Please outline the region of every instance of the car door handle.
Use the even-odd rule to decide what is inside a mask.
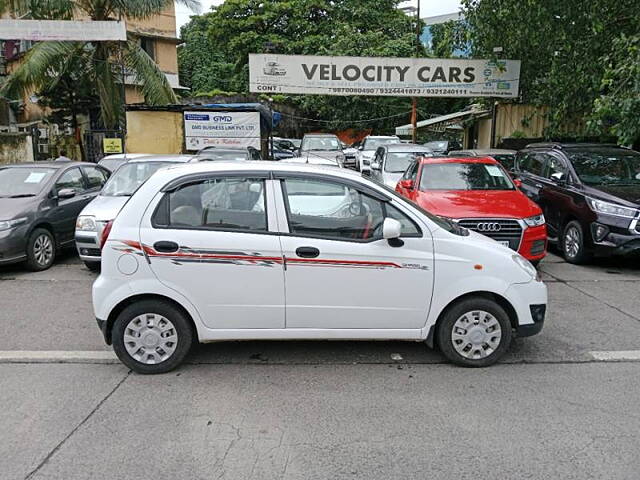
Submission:
[[[158,252],[165,253],[170,253],[175,252],[179,250],[179,246],[176,242],[170,241],[159,241],[153,244],[154,249]]]
[[[312,247],[300,247],[296,249],[296,255],[303,258],[314,258],[319,256],[320,252],[318,248]]]
[[[536,188],[540,188],[540,189],[544,187],[545,186],[539,183],[536,183],[535,186]]]

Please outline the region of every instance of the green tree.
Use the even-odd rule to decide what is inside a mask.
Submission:
[[[248,93],[248,53],[264,53],[268,51],[284,54],[375,56],[410,57],[416,54],[415,20],[398,9],[399,0],[227,0],[214,11],[193,20],[183,31],[184,45],[180,53],[186,69],[182,72],[186,77],[183,84],[190,84],[196,90],[201,89],[202,72],[209,72],[210,78],[219,79],[206,83],[208,89],[230,90],[240,93]],[[378,131],[390,131],[396,124],[409,121],[410,100],[406,98],[339,97],[310,95],[284,97],[280,99],[301,109],[308,116],[325,120],[330,122],[308,122],[307,129],[335,129],[356,126],[374,128]],[[400,113],[407,115],[367,124],[354,123],[349,120],[396,115]],[[201,65],[196,58],[206,50],[215,53]],[[431,105],[421,100],[420,109],[429,109]],[[204,24],[208,38],[203,39]],[[423,57],[426,51],[421,47],[419,53]]]
[[[623,145],[640,144],[640,34],[629,36],[623,35],[615,39],[612,44],[612,51],[606,58],[604,75],[601,85],[601,95],[596,99],[594,104],[595,108],[590,127],[597,132],[601,131],[615,135]]]
[[[640,29],[640,18],[637,0],[590,0],[539,1],[505,0],[462,0],[466,21],[469,25],[474,57],[492,57],[494,47],[502,47],[504,51],[501,55],[507,58],[520,59],[522,63],[520,79],[522,101],[550,107],[548,136],[564,136],[573,125],[579,131],[585,121],[592,113],[595,101],[600,95],[609,58],[616,38],[636,34]],[[624,91],[618,91],[616,95],[622,95]]]
[[[20,98],[33,92],[48,91],[59,85],[58,78],[69,74],[71,66],[77,64],[69,59],[76,59],[88,73],[86,77],[99,99],[102,122],[107,129],[115,127],[123,115],[122,66],[134,82],[138,84],[147,104],[158,105],[176,102],[176,98],[166,77],[134,38],[130,38],[125,42],[70,42],[52,41],[40,42],[28,51],[18,68],[12,72],[0,91],[1,95],[11,98]],[[29,12],[32,19],[68,19],[83,15],[95,21],[116,19],[122,17],[133,19],[143,19],[160,13],[171,4],[174,0],[11,0],[0,0],[0,12],[20,10]],[[179,0],[183,4],[193,8],[198,5],[197,0]]]

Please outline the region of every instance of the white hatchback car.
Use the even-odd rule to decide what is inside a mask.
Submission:
[[[438,345],[448,360],[464,366],[488,366],[504,355],[513,336],[530,336],[542,330],[548,294],[534,267],[524,258],[492,240],[427,213],[384,186],[342,169],[268,162],[234,163],[215,162],[168,167],[157,172],[129,199],[111,226],[103,251],[101,274],[93,286],[94,311],[100,328],[122,362],[139,373],[161,373],[173,369],[183,361],[194,342],[246,339],[385,339],[423,341],[429,346]]]

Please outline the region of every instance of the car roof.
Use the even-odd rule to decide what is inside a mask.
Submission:
[[[154,154],[140,153],[123,153],[121,154],[116,154],[108,155],[102,158],[100,161],[105,160],[130,160],[147,156],[153,155]]]
[[[614,148],[627,149],[616,144],[598,143],[573,143],[551,142],[547,142],[545,143],[541,142],[539,143],[535,143],[529,144],[524,148],[529,149],[569,149],[600,148]]]
[[[443,156],[441,157],[424,157],[419,160],[423,164],[451,163],[467,163],[498,164],[496,160],[490,157],[455,157]]]
[[[242,162],[221,160],[214,162],[205,162],[191,163],[165,167],[163,171],[170,173],[173,178],[177,178],[181,176],[196,173],[220,172],[222,173],[230,171],[237,172],[247,171],[254,172],[286,172],[317,173],[330,175],[350,179],[357,179],[362,180],[362,175],[358,172],[352,170],[329,165],[325,165],[298,163],[283,161],[269,161],[259,160],[248,162]]]
[[[516,155],[517,151],[516,150],[504,149],[460,149],[462,150],[457,150],[449,152],[450,155],[455,156],[456,153],[469,153],[475,156],[484,156],[512,154]]]
[[[427,146],[421,145],[402,143],[396,144],[388,144],[383,146],[382,148],[386,148],[388,151],[407,152],[416,152],[433,153],[433,150]]]
[[[130,163],[135,163],[158,162],[184,163],[188,162],[194,158],[194,155],[172,154],[158,154],[154,155],[150,155],[132,159],[127,162]]]
[[[55,169],[60,169],[71,166],[96,166],[97,164],[89,162],[63,161],[40,161],[36,162],[28,162],[12,164],[6,164],[0,165],[0,168],[8,167],[27,168],[39,167]]]
[[[396,135],[369,135],[365,137],[365,140],[370,138],[375,139],[381,139],[394,138],[392,139],[400,138]]]
[[[335,134],[327,133],[307,133],[309,134],[304,134],[304,137],[336,137],[336,135]]]

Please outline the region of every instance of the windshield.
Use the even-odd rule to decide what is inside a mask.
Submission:
[[[640,184],[640,154],[634,151],[615,148],[599,148],[594,150],[574,151],[570,150],[566,153],[572,162],[578,176],[584,184],[593,185],[606,185],[610,184],[617,185]]]
[[[432,148],[435,151],[441,152],[446,150],[447,148],[448,142],[446,141],[433,141],[425,144],[425,146]]]
[[[402,173],[415,161],[417,157],[428,155],[430,154],[427,152],[389,152],[385,161],[384,170],[391,173]]]
[[[104,167],[111,171],[112,172],[116,170],[119,166],[125,163],[126,163],[127,159],[104,159],[99,162],[99,165]]]
[[[409,202],[411,207],[419,211],[441,228],[451,233],[464,236],[468,235],[467,231],[456,223],[445,218],[436,215],[426,210],[416,203]],[[375,182],[381,187],[385,189],[390,194],[401,201],[407,204],[407,199],[401,195],[392,188],[382,183]]]
[[[337,137],[307,137],[303,140],[302,149],[303,151],[313,150],[326,151],[341,150],[340,144]]]
[[[101,195],[108,196],[130,196],[154,173],[161,168],[171,164],[171,162],[141,162],[137,163],[127,163],[117,170],[109,179],[102,190]]]
[[[499,154],[495,155],[489,155],[496,160],[504,167],[508,170],[513,170],[514,166],[515,158],[515,154]]]
[[[401,143],[399,138],[395,138],[367,138],[364,143],[363,150],[376,150],[379,146],[391,144],[397,144]]]
[[[197,156],[197,161],[244,161],[248,160],[248,152],[242,151],[226,151],[207,150],[200,152]]]
[[[513,190],[514,186],[505,171],[499,165],[479,163],[437,163],[423,165],[420,186],[420,191],[437,190]]]
[[[55,171],[54,169],[38,167],[28,168],[15,168],[17,167],[0,168],[0,197],[9,198],[14,198],[34,196],[40,192],[51,177]]]

